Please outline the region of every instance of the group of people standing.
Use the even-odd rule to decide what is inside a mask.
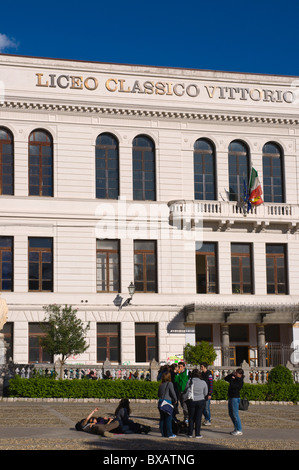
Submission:
[[[204,425],[208,426],[211,425],[211,414],[210,405],[213,389],[213,376],[211,372],[208,368],[208,364],[204,362],[200,364],[200,369],[195,369],[190,372],[188,372],[183,362],[180,362],[176,365],[166,366],[160,370],[158,380],[161,379],[158,394],[158,406],[160,414],[160,432],[163,437],[174,438],[177,436],[173,433],[173,423],[177,418],[179,402],[182,408],[184,420],[188,427],[187,433],[189,437],[193,437],[193,431],[195,427],[195,438],[202,438],[201,432],[201,427],[202,415],[205,418]],[[233,435],[242,435],[242,428],[239,413],[240,391],[243,385],[244,374],[242,369],[238,369],[223,379],[229,382],[228,399],[228,407],[229,415],[234,425]],[[170,404],[172,412],[165,412],[161,406],[164,401]]]
[[[184,362],[162,367],[157,378],[161,381],[158,391],[158,407],[160,415],[159,426],[162,437],[175,438],[176,436],[173,432],[173,423],[178,421],[179,403],[182,409],[184,420],[187,427],[187,436],[192,437],[195,428],[195,438],[201,438],[201,427],[202,415],[205,419],[204,425],[209,426],[211,422],[211,415],[210,404],[213,391],[213,375],[208,368],[208,364],[204,362],[200,364],[200,369],[195,369],[190,372],[186,369]],[[124,397],[116,408],[114,418],[101,417],[95,418],[94,413],[100,409],[95,408],[87,417],[79,421],[75,426],[77,430],[100,435],[107,437],[111,437],[118,433],[142,433],[147,434],[152,428],[134,422],[130,417],[131,410],[129,400]],[[234,425],[233,435],[242,435],[242,427],[239,414],[240,391],[243,386],[244,374],[243,369],[238,369],[224,378],[229,383],[228,396],[228,409],[229,415]],[[161,405],[166,403],[167,411]]]

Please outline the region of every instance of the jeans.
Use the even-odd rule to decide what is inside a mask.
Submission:
[[[210,399],[207,399],[205,402],[205,407],[203,413],[206,421],[209,422],[210,422],[211,418],[210,407]]]
[[[239,415],[239,408],[240,398],[229,398],[228,401],[228,409],[229,415],[234,425],[234,430],[237,431],[242,431],[242,427],[241,422]]]
[[[168,415],[168,414],[160,410],[159,409],[160,415],[160,422],[159,424],[160,430],[162,437],[169,437],[173,435],[172,426],[172,415]]]
[[[188,418],[188,407],[187,403],[184,399],[183,396],[183,392],[179,392],[179,399],[181,406],[183,410],[183,415],[185,422]]]
[[[194,424],[195,426],[195,435],[198,436],[200,435],[201,423],[202,416],[205,406],[205,400],[201,400],[197,401],[190,400],[188,403],[189,422],[188,433],[191,437],[193,433]]]
[[[159,426],[162,437],[169,437],[173,435],[172,426],[172,424],[173,416],[168,414],[163,411],[162,412],[159,408],[160,415],[160,419]],[[162,400],[159,400],[159,402],[162,402]]]

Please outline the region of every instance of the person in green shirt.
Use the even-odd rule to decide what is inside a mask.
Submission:
[[[174,378],[174,382],[177,386],[178,394],[178,399],[180,403],[183,410],[184,421],[188,423],[188,409],[186,401],[184,401],[183,396],[189,376],[188,372],[185,366],[184,362],[179,362],[178,365],[178,371],[177,376],[176,374]]]

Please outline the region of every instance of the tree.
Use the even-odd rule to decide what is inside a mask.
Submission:
[[[205,362],[210,365],[216,360],[217,354],[213,346],[208,341],[202,341],[193,346],[188,343],[184,349],[184,358],[187,364],[194,365],[198,365],[202,362]]]
[[[268,377],[268,382],[270,383],[281,384],[292,385],[294,382],[292,372],[286,367],[282,365],[278,365],[271,370]]]
[[[86,341],[86,335],[90,327],[89,322],[85,327],[82,321],[76,316],[77,310],[68,305],[62,306],[54,304],[43,307],[46,312],[44,320],[45,323],[40,324],[41,329],[44,331],[45,335],[41,340],[42,346],[50,355],[61,355],[61,365],[63,366],[68,358],[73,355],[80,354],[84,352],[88,349],[89,345]]]

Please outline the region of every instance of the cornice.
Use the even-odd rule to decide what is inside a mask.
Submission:
[[[52,112],[78,113],[107,115],[120,116],[131,116],[143,118],[156,118],[190,120],[216,121],[221,122],[234,122],[243,123],[266,124],[295,126],[299,124],[299,118],[289,117],[280,117],[276,115],[255,114],[227,113],[199,111],[193,110],[189,112],[177,110],[161,110],[134,108],[108,106],[84,104],[56,103],[50,103],[34,102],[14,100],[0,102],[0,109],[27,110],[35,111]]]

